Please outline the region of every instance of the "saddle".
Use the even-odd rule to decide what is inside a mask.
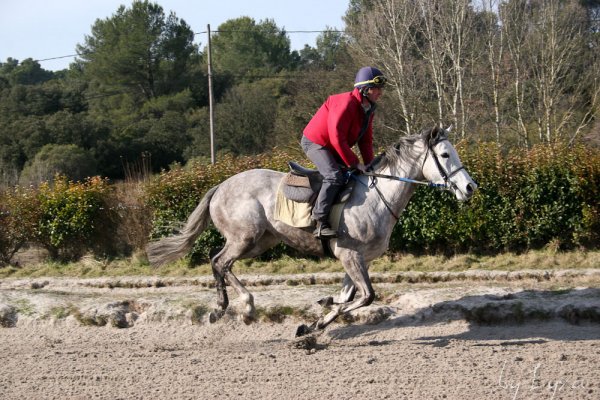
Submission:
[[[284,197],[295,202],[313,204],[319,192],[322,185],[323,177],[317,170],[304,167],[292,161],[288,163],[290,170],[283,178],[281,184],[280,189]],[[338,194],[335,203],[343,203],[347,201],[351,194],[354,186],[355,180],[351,179],[349,174],[344,187]]]

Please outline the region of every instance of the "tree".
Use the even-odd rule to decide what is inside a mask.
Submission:
[[[532,140],[551,142],[558,140],[573,139],[592,120],[599,104],[600,90],[597,75],[599,66],[598,51],[594,47],[593,32],[588,29],[589,25],[588,16],[578,1],[541,0],[534,2],[523,0],[510,0],[501,3],[500,16],[509,51],[512,68],[510,72],[514,89],[512,94],[516,107],[516,116],[521,142],[527,146]],[[537,138],[531,133],[537,130]]]
[[[350,43],[354,54],[365,64],[373,64],[381,67],[390,80],[389,88],[396,97],[396,102],[389,99],[383,99],[396,106],[399,112],[399,120],[397,124],[400,130],[409,134],[415,132],[423,122],[420,119],[418,110],[423,108],[426,90],[423,84],[429,80],[418,77],[419,73],[423,71],[422,62],[416,58],[415,47],[417,39],[416,34],[420,21],[419,14],[415,2],[407,0],[398,1],[376,0],[371,1],[359,0],[353,0],[345,17],[349,33],[353,39]]]
[[[77,51],[86,75],[91,79],[107,89],[126,91],[140,96],[145,99],[150,99],[160,95],[178,92],[187,86],[186,74],[197,52],[197,48],[193,43],[194,34],[190,27],[173,13],[166,17],[161,6],[145,1],[133,1],[130,10],[122,5],[113,16],[104,20],[97,19],[92,28],[92,34],[85,37],[85,45],[77,45]]]
[[[45,126],[50,141],[54,144],[73,144],[87,150],[95,147],[98,140],[104,136],[105,132],[99,129],[94,120],[90,118],[86,113],[73,113],[66,111],[59,111],[44,118]]]
[[[241,84],[231,89],[225,95],[222,101],[216,108],[216,129],[218,133],[217,142],[218,149],[245,155],[261,153],[270,150],[273,146],[273,129],[277,113],[277,99],[280,83],[275,79],[264,79],[251,83]],[[257,102],[257,98],[262,99]]]
[[[332,71],[338,69],[339,65],[347,63],[350,56],[348,50],[348,38],[342,33],[327,27],[325,31],[318,35],[316,42],[316,49],[306,44],[299,54],[300,56],[299,63],[302,69],[319,69],[328,71]]]
[[[473,12],[470,0],[457,0],[453,1],[437,0],[421,0],[419,4],[423,26],[421,32],[426,42],[422,52],[422,56],[430,67],[430,72],[435,84],[436,97],[438,109],[438,124],[442,125],[447,119],[451,120],[456,131],[464,138],[467,119],[469,118],[465,100],[465,84],[466,78],[469,73],[469,64],[473,56],[469,52],[476,47],[471,43],[475,38],[473,27]]]
[[[104,175],[114,178],[124,178],[124,168],[137,163],[141,156],[150,161],[152,170],[156,172],[168,167],[172,162],[182,162],[184,150],[190,143],[188,113],[194,103],[190,89],[176,94],[158,97],[146,102],[140,107],[128,108],[132,105],[121,105],[122,113],[112,113],[112,119],[103,116],[97,124],[102,134],[105,130],[109,132],[106,136],[100,136],[93,151],[98,163],[100,172]],[[125,100],[116,95],[113,100]]]
[[[50,80],[54,78],[54,74],[52,71],[44,70],[38,62],[30,58],[28,58],[19,64],[18,60],[10,58],[8,58],[6,63],[0,63],[0,76],[4,76],[7,80],[7,81],[13,85],[21,84],[22,85],[36,85]]]
[[[534,99],[534,109],[538,130],[538,137],[541,142],[550,142],[555,141],[565,135],[565,130],[571,129],[569,122],[572,118],[574,109],[582,104],[565,104],[573,96],[579,97],[579,93],[588,82],[581,81],[581,77],[585,75],[585,71],[574,68],[572,60],[581,59],[584,54],[585,42],[583,34],[586,27],[586,14],[582,7],[575,1],[564,2],[557,0],[541,0],[539,4],[539,9],[532,7],[533,14],[530,20],[537,26],[534,32],[528,36],[527,44],[529,57],[528,62],[531,67]],[[559,103],[563,103],[563,107],[559,107]]]
[[[229,20],[219,26],[217,32],[211,39],[212,64],[216,75],[226,73],[232,74],[235,79],[250,81],[268,77],[288,68],[292,65],[293,58],[290,52],[290,42],[284,30],[278,28],[273,20],[267,19],[258,23],[249,16]]]
[[[89,152],[75,145],[63,144],[64,145],[47,144],[36,155],[33,160],[27,163],[21,175],[20,182],[23,185],[36,185],[46,181],[52,181],[56,174],[60,174],[65,176],[74,181],[79,181],[96,174],[96,162]]]
[[[487,58],[491,82],[490,89],[492,101],[495,136],[496,142],[500,144],[501,132],[500,91],[500,81],[502,73],[502,62],[504,58],[504,32],[501,28],[498,23],[499,18],[495,11],[500,0],[482,0],[482,11],[480,17],[480,22],[485,40],[485,46],[487,50]]]

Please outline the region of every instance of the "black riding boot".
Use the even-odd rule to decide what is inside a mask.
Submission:
[[[314,232],[314,236],[318,238],[336,238],[337,236],[337,231],[333,229],[327,221],[317,221],[317,226]]]

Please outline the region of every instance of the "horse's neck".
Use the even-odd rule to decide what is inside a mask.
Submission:
[[[397,215],[403,211],[415,191],[415,184],[388,179],[378,179],[377,184],[381,192],[387,200],[392,206],[393,211]],[[419,178],[418,172],[411,170],[399,170],[392,172],[387,166],[384,170],[383,174],[396,176],[399,177],[413,179]]]
[[[381,178],[377,180],[378,188],[392,207],[395,214],[399,215],[407,205],[416,189],[416,185],[411,183],[401,182],[394,180]],[[423,156],[425,149],[420,146],[416,143],[409,156],[407,155],[401,160],[393,166],[388,166],[377,172],[387,175],[418,180],[422,180],[422,166]]]

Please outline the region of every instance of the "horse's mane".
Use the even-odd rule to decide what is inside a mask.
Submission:
[[[419,156],[414,151],[414,144],[420,140],[424,140],[428,143],[432,138],[433,134],[446,136],[446,132],[443,130],[435,127],[433,128],[423,129],[422,131],[414,135],[401,137],[398,142],[390,146],[382,153],[375,157],[375,158],[370,165],[374,171],[378,171],[388,167],[393,170],[397,166],[414,159]],[[435,136],[435,140],[439,140],[439,136]]]

